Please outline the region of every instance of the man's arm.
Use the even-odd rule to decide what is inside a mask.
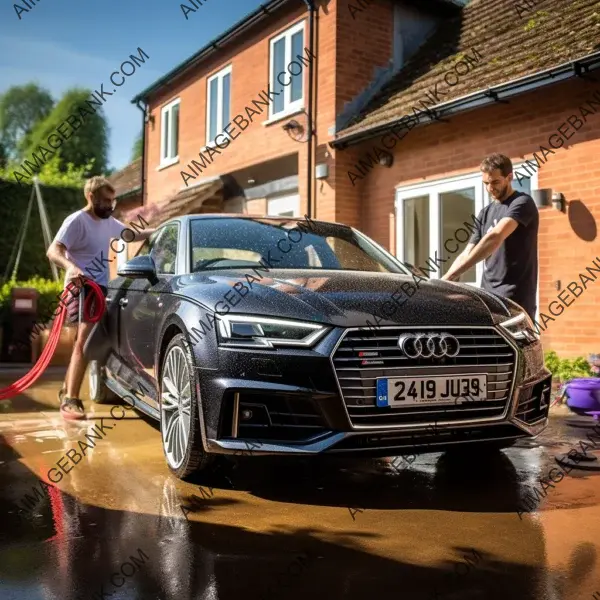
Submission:
[[[128,243],[133,243],[145,240],[153,234],[156,230],[156,228],[149,228],[139,229],[136,227],[132,229],[117,219],[113,219],[112,237],[116,239],[119,238]],[[127,230],[132,233],[135,237],[131,239],[127,239],[121,236],[124,230]]]
[[[458,256],[450,267],[449,272],[451,272],[455,270],[462,265],[476,245],[477,244],[469,242],[462,252]]]
[[[455,281],[465,272],[478,263],[492,255],[501,245],[507,237],[515,231],[519,224],[516,220],[510,217],[505,217],[500,220],[498,224],[487,233],[472,250],[465,260],[459,265],[453,264],[451,268],[441,279],[451,281]]]
[[[146,229],[141,231],[137,231],[135,232],[136,238],[135,236],[134,242],[146,240],[148,238],[158,229],[155,228],[151,228],[153,229]]]
[[[48,249],[47,256],[52,262],[67,272],[67,279],[72,280],[80,276],[84,276],[84,274],[75,263],[68,259],[66,255],[67,249],[65,245],[58,241],[54,240]]]

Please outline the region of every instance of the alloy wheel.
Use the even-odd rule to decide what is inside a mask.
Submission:
[[[191,415],[191,394],[190,375],[186,357],[182,348],[174,345],[169,351],[165,359],[161,381],[161,428],[164,450],[168,463],[172,468],[177,469],[184,461],[186,454],[190,435]]]

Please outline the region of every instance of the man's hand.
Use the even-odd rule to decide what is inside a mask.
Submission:
[[[73,264],[67,269],[66,274],[66,279],[69,281],[79,280],[82,281],[85,276],[84,272],[80,268]]]

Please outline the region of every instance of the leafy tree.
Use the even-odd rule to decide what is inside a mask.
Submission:
[[[81,166],[76,166],[71,163],[62,164],[59,157],[54,155],[43,165],[37,174],[40,184],[47,186],[57,187],[66,187],[77,188],[83,190],[85,183],[87,173],[93,171],[93,162],[91,161],[85,165]],[[0,165],[0,180],[14,181],[13,171],[18,169],[19,165],[12,163],[3,169]]]
[[[0,140],[0,169],[4,169],[6,167],[8,160],[8,156],[5,148],[2,142]]]
[[[131,162],[135,161],[137,159],[142,157],[143,153],[143,137],[141,132],[136,139],[134,143],[132,151]]]
[[[36,125],[42,120],[46,118],[54,106],[54,102],[49,92],[34,83],[21,86],[13,86],[0,96],[0,138],[6,155],[12,158],[17,158],[20,154],[19,150],[27,145],[27,139]]]
[[[57,127],[66,122],[67,117],[72,115],[76,116],[75,125],[79,124],[79,128],[75,130],[67,123],[62,129],[67,131],[70,139],[63,140],[61,145],[54,151],[60,159],[61,170],[66,170],[66,166],[69,162],[76,167],[83,167],[93,160],[93,169],[85,175],[89,176],[102,174],[107,169],[108,135],[108,127],[102,107],[86,105],[86,100],[90,99],[90,90],[77,88],[67,91],[49,115],[35,127],[29,139],[29,143],[24,157],[27,158],[42,145],[48,148],[48,137],[52,134],[56,134]]]

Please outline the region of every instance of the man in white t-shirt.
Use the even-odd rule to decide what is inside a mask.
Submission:
[[[64,221],[47,252],[48,258],[66,271],[65,286],[70,292],[67,308],[69,322],[78,322],[79,295],[85,292],[85,284],[81,285],[85,278],[94,280],[106,295],[108,282],[109,246],[111,239],[120,238],[123,230],[128,229],[136,238],[129,237],[128,241],[138,241],[148,238],[155,230],[149,228],[139,231],[133,230],[111,216],[115,206],[115,190],[106,178],[95,176],[86,182],[84,192],[87,203],[86,207],[68,216]],[[82,321],[78,326],[77,336],[64,384],[59,394],[61,412],[66,419],[80,419],[85,418],[83,403],[79,397],[80,389],[87,364],[82,350],[94,324]],[[125,244],[121,244],[121,251],[125,248]]]

